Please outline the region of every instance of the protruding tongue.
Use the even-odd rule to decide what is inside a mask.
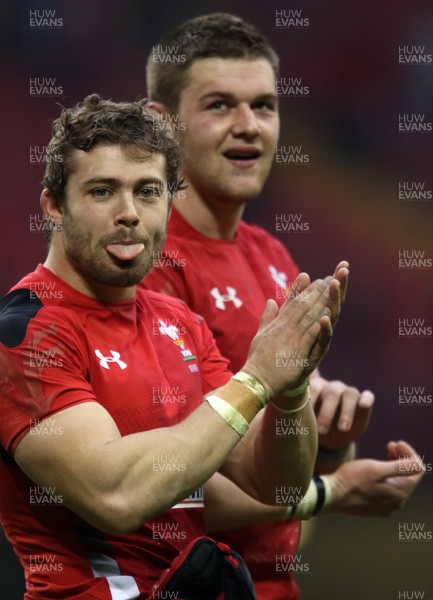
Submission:
[[[112,255],[121,260],[131,260],[137,257],[144,249],[144,243],[137,243],[135,244],[108,244],[107,249]]]

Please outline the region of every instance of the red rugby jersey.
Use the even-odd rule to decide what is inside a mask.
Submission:
[[[47,418],[45,435],[61,435],[49,417],[57,411],[81,402],[95,401],[104,406],[114,419],[122,435],[173,425],[181,421],[202,402],[203,394],[226,383],[231,374],[202,318],[195,315],[179,300],[138,289],[135,300],[103,303],[82,294],[40,265],[37,270],[20,281],[0,303],[0,437],[1,449],[0,474],[0,513],[1,523],[24,568],[27,581],[27,599],[84,599],[115,600],[144,597],[163,570],[190,540],[204,533],[202,489],[132,534],[122,535],[106,534],[91,526],[65,507],[55,488],[39,488],[22,472],[13,460],[14,451],[24,435],[32,432],[41,419]],[[175,456],[157,456],[154,464],[171,463],[172,467],[182,469]]]
[[[233,372],[239,371],[245,362],[250,344],[257,330],[267,299],[272,298],[280,305],[291,291],[299,270],[286,248],[262,228],[240,221],[234,240],[211,239],[205,236],[195,229],[173,208],[169,223],[167,240],[160,257],[155,261],[154,268],[142,283],[144,287],[175,296],[185,301],[193,311],[203,316],[211,329],[222,354],[230,360],[230,367]],[[253,576],[258,600],[294,600],[299,597],[299,590],[291,575],[296,566],[292,560],[299,542],[300,523],[295,521],[244,528],[230,532],[218,533],[217,538],[229,544],[243,556]]]

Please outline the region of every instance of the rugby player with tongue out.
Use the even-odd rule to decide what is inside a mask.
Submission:
[[[55,223],[61,224],[61,235],[54,236],[45,265],[55,272],[61,272],[65,281],[83,293],[108,300],[124,300],[134,296],[134,287],[149,269],[163,246],[170,203],[166,189],[166,161],[164,155],[156,154],[132,160],[126,149],[119,145],[100,144],[88,151],[75,149],[70,159],[72,170],[67,182],[65,193],[66,201],[62,204],[58,203],[49,189],[45,188],[41,198],[42,205]]]

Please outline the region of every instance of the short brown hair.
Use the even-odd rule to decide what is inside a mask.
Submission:
[[[58,118],[52,122],[52,137],[47,148],[47,163],[43,183],[53,194],[60,205],[64,202],[67,179],[71,171],[70,158],[72,152],[76,149],[87,151],[100,144],[122,145],[134,158],[154,154],[162,154],[166,159],[166,167],[168,190],[173,193],[182,188],[179,173],[181,159],[177,143],[168,137],[154,116],[146,109],[147,99],[131,103],[117,103],[110,100],[103,100],[98,94],[92,94],[72,108],[64,108]]]
[[[147,63],[147,81],[148,95],[151,100],[162,102],[170,112],[177,112],[181,93],[187,84],[187,71],[194,61],[204,58],[247,59],[265,58],[271,65],[277,77],[280,63],[278,57],[266,38],[255,26],[234,15],[227,13],[216,13],[208,15],[200,16],[185,22],[163,37],[158,45],[154,46]]]

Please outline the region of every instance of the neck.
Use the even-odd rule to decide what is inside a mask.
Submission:
[[[186,221],[195,229],[207,237],[215,239],[223,239],[230,240],[234,239],[238,225],[244,211],[245,203],[236,204],[215,199],[210,203],[206,203],[195,193],[191,193],[191,189],[187,188],[185,198],[174,199],[174,204],[177,210]]]

